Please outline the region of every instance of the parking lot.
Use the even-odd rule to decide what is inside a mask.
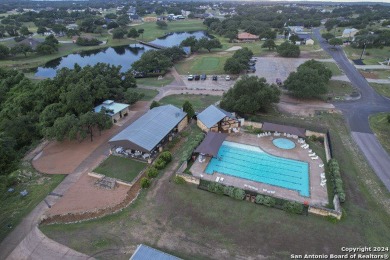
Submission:
[[[189,81],[187,75],[181,75],[181,77],[187,88],[192,89],[203,89],[210,90],[214,89],[219,90],[226,90],[233,86],[235,82],[235,80],[226,81],[225,79],[226,75],[217,75],[218,79],[217,81],[212,80],[212,75],[207,75],[207,79],[205,80],[195,80]]]

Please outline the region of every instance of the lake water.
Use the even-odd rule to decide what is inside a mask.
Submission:
[[[117,66],[122,66],[121,71],[126,71],[130,69],[132,64],[140,58],[144,52],[154,48],[139,44],[132,44],[130,45],[104,48],[99,50],[85,51],[75,54],[68,55],[51,61],[42,66],[37,68],[35,75],[37,77],[52,78],[56,75],[56,71],[62,68],[73,68],[76,63],[82,67],[89,65],[93,66],[100,62],[101,63],[106,63]],[[157,39],[151,42],[160,46],[171,47],[179,44],[188,37],[194,36],[198,39],[204,37],[208,37],[205,32],[201,31],[195,32],[177,32]]]

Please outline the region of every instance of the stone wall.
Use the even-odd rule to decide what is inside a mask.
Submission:
[[[316,215],[325,216],[331,216],[336,218],[339,220],[341,219],[342,215],[341,206],[339,200],[338,195],[336,194],[333,200],[334,205],[335,209],[330,209],[318,206],[309,206],[308,212]]]
[[[307,136],[311,136],[313,135],[319,137],[324,137],[325,139],[326,134],[324,133],[316,132],[308,130],[306,130],[305,135]]]
[[[246,121],[245,120],[243,126],[251,126],[255,128],[259,128],[261,129],[262,127],[262,123],[258,122]]]
[[[181,177],[187,182],[190,183],[197,185],[199,185],[200,180],[199,179],[194,177],[194,176],[187,174],[182,174],[176,173],[176,176]]]
[[[188,124],[188,119],[186,115],[184,119],[183,117],[183,120],[179,123],[177,129],[178,127],[178,132],[181,132]]]
[[[208,132],[209,129],[206,127],[208,126],[206,126],[199,120],[197,120],[197,125],[202,131],[207,132]]]
[[[179,168],[178,167],[177,173],[182,174],[187,167],[188,164],[186,160],[185,162],[182,163]]]

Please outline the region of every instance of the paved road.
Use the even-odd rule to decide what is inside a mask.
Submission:
[[[390,192],[390,157],[382,147],[370,128],[368,119],[371,114],[382,112],[390,112],[390,99],[384,97],[376,93],[370,86],[367,81],[357,70],[346,57],[341,47],[334,47],[329,45],[321,36],[318,28],[314,30],[314,34],[319,41],[322,48],[330,54],[344,72],[354,87],[358,88],[361,94],[361,98],[358,100],[345,102],[335,103],[336,108],[340,109],[346,118],[353,137],[375,172]]]

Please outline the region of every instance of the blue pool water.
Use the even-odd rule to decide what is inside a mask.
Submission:
[[[284,138],[278,138],[273,140],[273,144],[277,147],[282,149],[286,149],[286,150],[295,148],[295,143],[292,141],[288,139]]]
[[[292,190],[297,190],[301,196],[310,197],[309,186],[309,168],[308,163],[290,159],[273,156],[263,151],[258,147],[240,144],[232,142],[224,141],[218,152],[218,158],[212,158],[206,168],[205,172],[211,174],[215,171],[220,173],[229,175],[250,180],[264,183]]]

